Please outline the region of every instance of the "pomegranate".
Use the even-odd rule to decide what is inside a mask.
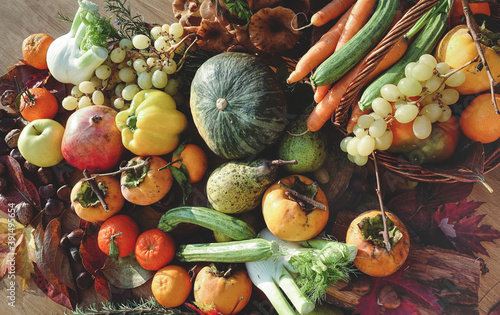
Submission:
[[[90,173],[107,171],[114,167],[121,159],[125,149],[122,143],[121,133],[116,126],[115,122],[115,118],[117,111],[109,107],[101,105],[93,105],[76,110],[68,119],[62,141],[61,148],[63,156],[68,163],[80,170],[87,169]]]

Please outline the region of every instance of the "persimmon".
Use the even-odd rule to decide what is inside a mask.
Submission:
[[[185,166],[188,171],[191,183],[196,183],[202,179],[207,169],[208,165],[207,155],[202,148],[195,144],[186,144],[180,154],[174,154],[172,157],[172,166],[180,168],[181,163],[185,165]]]
[[[51,119],[55,117],[58,111],[59,106],[56,98],[51,92],[44,88],[31,88],[22,93],[20,99],[20,105],[19,109],[21,114],[23,118],[30,122],[37,119]]]
[[[252,292],[252,282],[244,268],[231,269],[228,271],[218,271],[215,265],[203,267],[196,276],[194,283],[194,298],[197,303],[201,303],[205,305],[215,307],[215,310],[224,315],[236,314],[242,310],[249,302]]]
[[[101,191],[104,196],[104,200],[110,211],[105,210],[95,193],[91,190],[90,184],[86,179],[82,179],[73,186],[70,196],[73,208],[78,216],[85,221],[94,222],[99,222],[104,221],[116,214],[121,210],[125,202],[125,200],[121,192],[119,180],[112,176],[107,175],[103,176],[98,176],[95,180],[97,186]]]
[[[47,63],[47,51],[50,45],[54,40],[54,38],[47,34],[43,33],[36,33],[30,35],[23,40],[22,47],[22,52],[25,62],[29,65],[41,70],[48,68]]]
[[[460,117],[460,125],[463,132],[466,137],[474,141],[478,141],[484,144],[494,142],[500,138],[500,115],[496,114],[492,100],[492,97],[490,93],[486,93],[475,97],[469,105],[465,108]],[[495,94],[495,98],[498,106],[500,103],[500,94]]]
[[[176,307],[182,305],[187,299],[191,292],[192,286],[191,276],[188,274],[187,270],[180,266],[176,265],[168,265],[157,271],[152,280],[151,287],[153,295],[158,303],[166,307]]]
[[[125,199],[133,204],[145,206],[146,205],[150,205],[162,199],[171,189],[173,182],[173,177],[171,172],[168,168],[161,170],[158,169],[168,164],[164,159],[158,156],[149,157],[145,166],[137,169],[123,172],[120,180],[122,193]],[[137,156],[131,159],[127,164],[127,166],[133,166],[144,162],[146,158]]]
[[[303,175],[290,175],[275,182],[265,192],[262,199],[262,208],[265,224],[272,233],[283,240],[292,241],[302,241],[310,239],[318,235],[326,225],[329,217],[329,210],[327,197],[318,185],[314,181]],[[303,202],[294,197],[282,184],[283,184],[325,206],[325,210],[319,209]]]
[[[376,277],[382,277],[390,275],[396,272],[405,262],[408,256],[410,248],[410,240],[408,232],[404,224],[397,216],[392,213],[385,211],[387,218],[387,222],[390,238],[391,246],[390,250],[386,250],[381,231],[383,231],[382,212],[379,210],[371,210],[363,213],[358,216],[351,222],[346,235],[346,244],[352,244],[358,247],[357,255],[354,261],[354,265],[362,272],[368,275]]]
[[[103,222],[98,233],[98,245],[102,252],[111,257],[124,257],[134,252],[136,242],[139,235],[139,228],[137,224],[133,219],[126,215],[115,215]]]
[[[148,270],[158,270],[171,262],[174,257],[175,251],[175,243],[173,238],[167,233],[155,228],[146,231],[139,235],[136,242],[135,249],[135,255],[138,263],[144,268]]]

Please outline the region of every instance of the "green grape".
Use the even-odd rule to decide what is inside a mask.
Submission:
[[[347,153],[347,145],[350,140],[354,138],[352,136],[348,136],[344,138],[343,138],[340,143],[340,148],[342,151]]]
[[[181,38],[184,32],[184,28],[183,27],[180,23],[176,22],[171,24],[168,31],[170,36],[174,38]]]
[[[447,78],[445,82],[446,84],[447,85],[451,87],[457,87],[464,83],[466,79],[466,76],[464,72],[460,71],[458,71]]]
[[[98,67],[97,67],[95,71],[95,75],[100,79],[104,80],[110,77],[112,70],[110,69],[112,68],[107,65],[102,65]]]
[[[403,96],[401,92],[397,86],[393,84],[386,84],[380,89],[381,96],[385,99],[390,102],[394,102],[401,98]]]
[[[165,87],[167,87],[166,86],[168,82],[168,77],[166,73],[164,71],[160,70],[155,70],[152,75],[152,83],[155,88],[161,89]]]
[[[355,156],[359,155],[358,151],[358,147],[357,149],[360,140],[361,139],[357,137],[353,137],[347,144],[346,149],[347,147],[347,153],[353,156]]]
[[[105,98],[103,92],[99,90],[97,90],[92,93],[92,103],[96,105],[103,105],[105,101]]]
[[[374,119],[373,117],[367,114],[366,114],[359,116],[357,123],[358,126],[364,129],[367,128],[369,128]],[[373,103],[372,106],[373,108]]]
[[[128,100],[126,101],[131,101],[136,94],[140,91],[139,86],[135,84],[129,84],[124,87],[121,94],[122,94],[123,99]]]
[[[393,132],[390,130],[386,130],[382,136],[375,138],[375,148],[378,150],[385,150],[389,149],[392,144],[393,140]]]
[[[125,60],[126,54],[126,50],[120,47],[116,47],[118,48],[113,49],[110,54],[109,56],[110,60],[114,63],[120,63]]]
[[[383,135],[387,128],[387,122],[383,119],[377,119],[370,125],[369,130],[369,135],[374,138],[375,138],[379,137]]]
[[[125,67],[125,68],[119,70],[118,75],[119,79],[124,82],[127,83],[131,82],[135,80],[137,76],[135,71],[134,69],[129,67]]]
[[[383,118],[387,117],[390,114],[392,114],[392,108],[391,104],[385,99],[380,97],[375,99],[372,102],[372,110]]]
[[[396,108],[395,114],[395,118],[398,122],[402,123],[406,123],[410,122],[415,119],[416,116],[418,115],[419,111],[418,107],[412,104],[405,104],[407,105],[403,105],[397,109]]]
[[[418,61],[418,63],[427,65],[428,66],[432,69],[436,68],[437,64],[437,62],[434,56],[430,54],[425,54],[421,55]]]
[[[78,86],[78,88],[82,93],[87,94],[91,94],[96,90],[96,86],[93,82],[89,81],[82,81]]]
[[[83,94],[79,89],[77,85],[73,86],[70,92],[70,95],[76,98],[78,98],[82,96]]]
[[[151,29],[150,33],[154,40],[158,39],[161,35],[162,31],[162,27],[160,26],[156,26]]]
[[[353,134],[357,137],[361,138],[366,135],[368,135],[368,130],[364,128],[361,128],[357,123],[353,128]]]
[[[451,88],[447,88],[440,92],[441,96],[441,102],[445,105],[450,105],[454,104],[459,100],[460,94],[456,90]]]
[[[150,40],[149,37],[143,34],[137,34],[139,35],[135,35],[132,39],[132,43],[135,48],[140,50],[148,48],[150,44]]]
[[[176,72],[177,68],[177,64],[174,59],[168,58],[167,59],[163,61],[162,68],[163,66],[163,71],[167,74],[173,74]]]
[[[139,87],[144,90],[152,88],[153,84],[152,83],[152,77],[150,72],[141,72],[138,77],[138,78],[137,82]]]
[[[119,98],[115,98],[115,101],[114,99],[113,104],[115,108],[119,109],[123,108],[125,103],[123,98],[117,97]]]
[[[367,156],[371,154],[375,148],[375,139],[369,135],[364,135],[366,136],[361,137],[358,143],[357,148],[358,154],[361,156]]]
[[[354,156],[354,163],[358,165],[359,166],[363,166],[367,163],[368,159],[368,156],[367,156],[357,155],[359,156]]]
[[[123,48],[124,49],[129,50],[133,49],[133,45],[131,40],[128,38],[122,38],[119,43],[119,47]]]
[[[90,97],[86,95],[82,95],[84,96],[81,96],[78,102],[78,108],[80,109],[85,107],[93,105]]]
[[[406,96],[411,97],[419,95],[422,91],[422,86],[419,82],[419,81],[411,77],[407,77],[402,79],[398,82],[397,86],[401,93]]]
[[[134,59],[133,66],[134,70],[138,73],[146,71],[148,67],[146,62],[143,58],[139,58],[135,60]]]
[[[433,76],[433,70],[435,69],[427,64],[422,63],[418,63],[412,68],[411,73],[411,77],[417,80],[418,81],[425,81],[429,79]]]
[[[78,102],[79,103],[77,98],[70,95],[68,96],[67,96],[63,99],[61,104],[63,108],[69,111],[75,110],[78,106]]]
[[[426,116],[429,120],[432,123],[436,122],[441,116],[442,114],[442,110],[441,106],[437,103],[431,103],[429,104],[424,106],[420,111],[420,115]]]
[[[424,139],[428,138],[431,133],[432,129],[432,124],[429,119],[425,116],[423,115],[418,115],[413,122],[413,132],[415,136],[419,139]]]

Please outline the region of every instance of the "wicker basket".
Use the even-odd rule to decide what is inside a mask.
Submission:
[[[349,119],[349,115],[353,106],[357,106],[357,101],[358,95],[365,85],[367,76],[373,71],[381,60],[398,40],[419,20],[422,15],[437,4],[440,0],[421,0],[411,8],[401,19],[388,33],[367,57],[361,71],[351,83],[339,104],[331,119],[334,126],[346,135],[347,133],[346,127]],[[413,163],[405,159],[384,151],[375,151],[375,155],[377,164],[408,179],[426,182],[445,182],[449,183],[458,182],[472,182],[477,181],[477,177],[466,174],[463,176],[457,176],[448,172],[444,169],[441,171],[438,167],[434,166],[427,168]],[[497,166],[500,162],[500,147],[497,140],[497,144],[492,148],[485,149],[484,164],[484,174]]]

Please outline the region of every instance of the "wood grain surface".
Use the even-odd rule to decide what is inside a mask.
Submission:
[[[57,37],[68,32],[70,25],[57,19],[57,11],[72,18],[78,6],[77,0],[0,0],[0,71],[3,73],[7,72],[9,66],[15,63],[22,57],[21,50],[22,40],[31,34],[42,32]],[[15,308],[7,306],[7,298],[9,281],[5,278],[0,283],[0,299],[1,313],[18,315],[31,314],[63,314],[65,309],[47,298],[33,283],[23,292],[17,283]],[[500,301],[500,253],[499,240],[495,243],[488,243],[484,244],[491,256],[480,256],[485,262],[489,272],[480,279],[480,314],[487,314],[492,307]],[[486,175],[486,180],[493,188],[495,192],[491,194],[482,184],[477,184],[469,200],[486,202],[477,211],[487,214],[481,223],[490,225],[500,230],[500,199],[497,195],[500,190],[500,168],[497,168]],[[141,14],[147,22],[156,23],[170,23],[174,21],[169,0],[130,0],[132,14]],[[106,15],[104,0],[93,1],[101,7],[101,12]],[[88,296],[90,300],[96,296]],[[2,212],[0,216],[6,217]]]

